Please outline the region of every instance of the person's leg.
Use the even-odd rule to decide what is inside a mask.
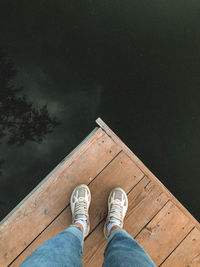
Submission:
[[[129,267],[155,267],[154,263],[148,255],[140,245],[123,229],[122,230],[123,225],[123,221],[128,207],[128,199],[126,194],[123,190],[119,188],[115,188],[110,194],[108,201],[108,214],[104,228],[104,236],[108,239],[108,243],[104,255],[104,260],[103,267],[120,267],[124,266]]]
[[[108,242],[104,255],[104,262],[103,267],[123,267],[121,266],[128,267],[155,267],[154,263],[153,262],[149,256],[139,244],[123,229],[119,228],[114,230],[110,233],[108,240]]]
[[[79,226],[72,225],[56,236],[50,239],[45,242],[32,253],[20,266],[21,267],[61,267],[75,266],[79,267],[82,266],[81,263],[82,254],[83,246],[83,232]]]
[[[82,259],[82,255],[84,238],[88,235],[90,227],[88,211],[91,199],[90,189],[85,185],[81,185],[75,188],[71,196],[71,202],[70,200],[72,215],[72,225],[62,232],[55,237],[48,240],[35,250],[20,266],[23,267],[67,267],[71,266],[78,267],[82,266],[81,259]]]

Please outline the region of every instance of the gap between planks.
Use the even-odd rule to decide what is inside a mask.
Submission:
[[[130,191],[130,189],[142,179],[144,175],[138,168],[132,160],[123,152],[121,152],[113,159],[110,162],[104,170],[99,173],[89,184],[92,195],[95,195],[94,199],[91,203],[90,211],[90,215],[91,221],[90,220],[91,228],[91,232],[99,222],[106,216],[107,198],[112,188],[121,186],[125,191]],[[57,219],[52,222],[52,223],[20,256],[18,256],[11,266],[17,266],[16,263],[22,261],[27,254],[30,254],[33,250],[47,239],[57,234],[61,231],[65,229],[71,222],[71,214],[69,206]],[[126,179],[123,178],[126,177]],[[95,189],[98,188],[98,190]]]
[[[178,267],[182,266],[187,267],[191,266],[192,267],[199,267],[200,265],[200,231],[195,227],[186,237],[176,249],[169,256],[161,265],[163,267],[169,267],[173,266],[174,267]]]
[[[103,130],[99,128],[68,160],[59,165],[49,178],[11,215],[4,223],[0,225],[0,266],[6,266],[16,258],[35,238],[38,234],[42,232],[51,221],[69,204],[70,194],[75,186],[81,183],[88,184],[121,149],[117,144],[112,141]],[[33,229],[32,225],[36,226]]]
[[[185,215],[189,217],[199,231],[200,231],[200,224],[192,215],[176,198],[165,186],[145,165],[128,147],[125,143],[122,142],[122,141],[109,127],[101,118],[97,118],[96,121],[97,125],[102,128],[108,136],[110,136],[115,143],[119,145],[122,149],[135,163],[141,170],[144,174],[156,183],[160,185],[163,190],[168,196],[174,204],[176,204]]]
[[[160,210],[168,200],[167,196],[161,191],[159,187],[149,180],[149,178],[145,176],[132,189],[128,194],[129,206],[127,214],[125,218],[124,227],[133,237],[142,229],[158,210]],[[85,253],[83,259],[83,265],[88,267],[97,266],[101,266],[103,259],[103,252],[106,245],[106,241],[103,234],[103,226],[105,221],[105,217],[104,219],[98,226],[94,232],[86,239],[84,249]]]
[[[42,235],[44,231],[48,230],[49,226],[50,228],[52,224],[57,220],[59,220],[59,217],[62,216],[63,212],[64,212],[68,209],[70,209],[70,203],[69,203],[51,222],[46,226],[44,230],[39,233],[38,236],[37,235],[28,246],[8,265],[10,266],[14,266],[12,265],[28,248],[29,250],[29,247],[33,245],[36,248],[34,245],[34,242]],[[107,166],[119,155],[121,151],[117,154],[116,154],[114,158],[99,172],[100,173],[96,175],[93,180],[89,182],[88,186],[92,183],[97,176],[102,173]],[[93,231],[96,229],[92,230]],[[31,250],[33,251],[32,248]]]

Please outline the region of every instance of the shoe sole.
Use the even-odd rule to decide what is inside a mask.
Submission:
[[[78,189],[76,188],[83,187],[84,187],[88,189],[89,193],[89,206],[90,208],[91,198],[91,194],[90,190],[88,186],[84,184],[80,184],[82,185],[78,185],[73,191],[71,195],[70,202],[70,203],[72,202],[72,198],[74,194],[74,192]],[[84,238],[89,234],[90,228],[90,224],[89,213],[88,211],[88,217],[87,222],[88,222],[87,227],[87,231],[88,232],[84,233]],[[89,207],[88,210],[89,212]]]
[[[126,211],[127,213],[128,205],[128,198],[126,192],[121,188],[114,188],[110,193],[108,199],[108,207],[109,205],[109,201],[111,197],[113,191],[117,189],[123,192],[125,196],[127,203],[127,207]],[[106,217],[106,221],[104,225],[104,234],[105,238],[109,239],[108,238],[107,231],[107,219]],[[123,226],[123,221],[122,224],[121,229]],[[126,212],[124,217],[125,219],[126,214]],[[109,214],[109,211],[108,212]]]

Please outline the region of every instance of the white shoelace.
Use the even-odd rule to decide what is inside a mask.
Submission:
[[[121,223],[123,220],[123,213],[122,215],[123,207],[121,205],[117,204],[114,204],[114,202],[111,206],[111,207],[109,215],[110,218],[113,217],[120,221]]]
[[[76,203],[75,208],[74,214],[76,218],[76,215],[83,215],[87,216],[88,215],[87,210],[87,202],[83,200],[84,201],[80,201]]]

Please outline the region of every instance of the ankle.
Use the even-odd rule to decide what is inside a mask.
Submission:
[[[114,230],[121,228],[119,225],[115,225],[111,228],[110,233]]]
[[[107,234],[109,235],[112,231],[116,229],[121,228],[120,225],[115,222],[109,222],[107,225]]]
[[[87,220],[83,220],[79,219],[80,220],[76,220],[74,221],[74,225],[75,225],[81,228],[83,232],[86,232],[87,226]]]
[[[83,231],[81,232],[84,232],[84,228],[82,224],[80,223],[74,223],[73,225],[77,226],[78,227]]]

